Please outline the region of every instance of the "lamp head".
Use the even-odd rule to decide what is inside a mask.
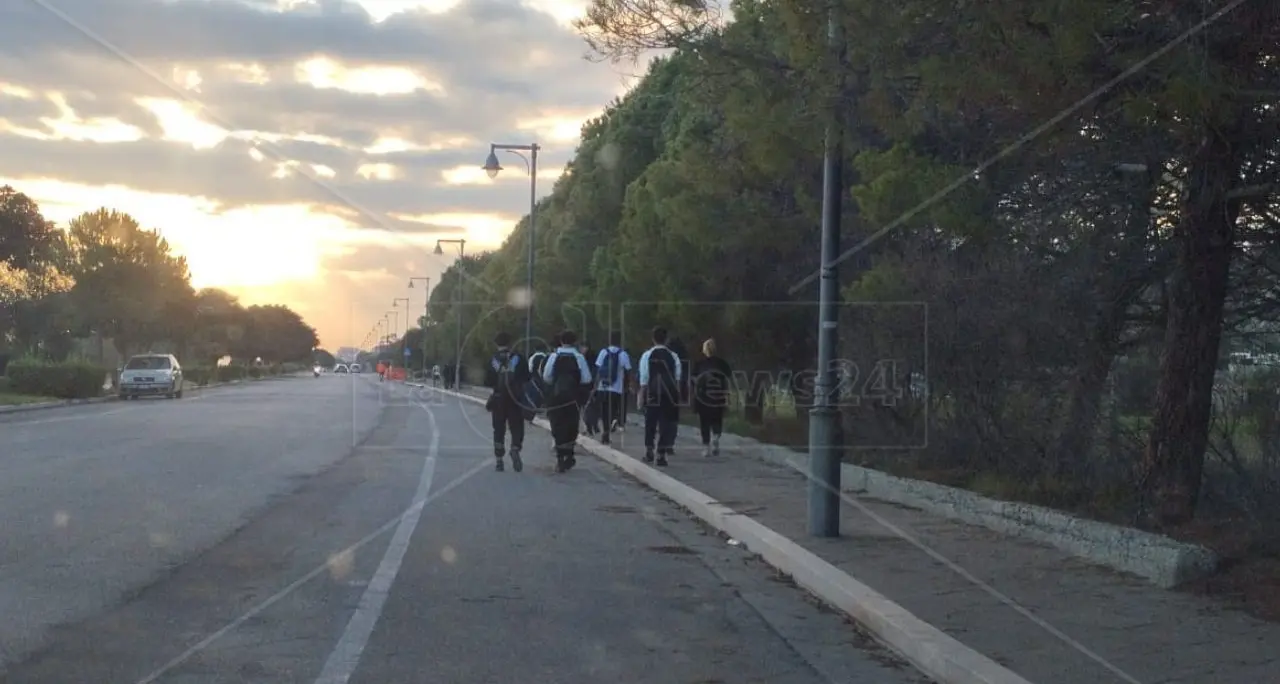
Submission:
[[[486,172],[489,178],[495,178],[502,169],[502,167],[496,155],[495,151],[491,149],[491,151],[487,158],[483,168]]]

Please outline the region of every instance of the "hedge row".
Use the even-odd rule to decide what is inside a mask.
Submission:
[[[10,361],[5,370],[9,390],[18,394],[66,399],[83,399],[101,396],[110,370],[100,365],[84,360],[73,360],[54,362],[33,358],[21,358]]]

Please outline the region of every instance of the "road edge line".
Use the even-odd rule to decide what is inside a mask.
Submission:
[[[610,447],[581,436],[577,443],[594,456],[623,471],[692,513],[716,529],[736,540],[778,570],[792,577],[800,586],[845,614],[902,656],[918,670],[941,684],[1032,684],[1028,680],[952,637],[798,544],[749,517],[719,503],[713,498]],[[412,385],[454,396],[483,406],[485,400],[465,394],[424,385]],[[545,419],[536,418],[534,424],[544,429],[550,429]]]

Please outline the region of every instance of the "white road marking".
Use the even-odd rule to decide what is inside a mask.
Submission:
[[[418,507],[413,512],[401,519],[378,567],[363,594],[341,637],[326,662],[315,684],[346,684],[354,673],[364,650],[378,621],[409,546],[412,536],[421,517],[422,507]],[[428,450],[414,499],[425,500],[430,493],[438,453],[439,437],[436,419],[429,407],[419,402],[419,407],[426,412],[431,435]]]
[[[331,570],[327,560],[220,629],[212,633],[145,677],[139,680],[136,684],[152,684],[229,633],[274,605],[311,580]],[[430,494],[418,499],[402,513],[338,553],[343,554],[352,554],[392,529],[411,516],[418,517],[426,505],[443,496],[479,473],[492,467],[490,459],[486,458],[452,481]],[[432,446],[436,446],[435,417],[428,411],[432,424]]]

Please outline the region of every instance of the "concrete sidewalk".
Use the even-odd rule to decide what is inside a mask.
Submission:
[[[902,506],[846,494],[840,539],[817,539],[807,536],[806,482],[803,475],[750,447],[726,446],[719,457],[703,458],[695,429],[681,425],[675,458],[662,472],[799,545],[955,639],[1036,684],[1126,683],[1135,684],[1179,683],[1252,684],[1280,681],[1280,627],[1224,608],[1204,598],[1158,588],[1145,581],[1087,563],[1058,550]],[[643,453],[641,424],[633,417],[627,431],[614,437],[613,448],[637,460]]]

